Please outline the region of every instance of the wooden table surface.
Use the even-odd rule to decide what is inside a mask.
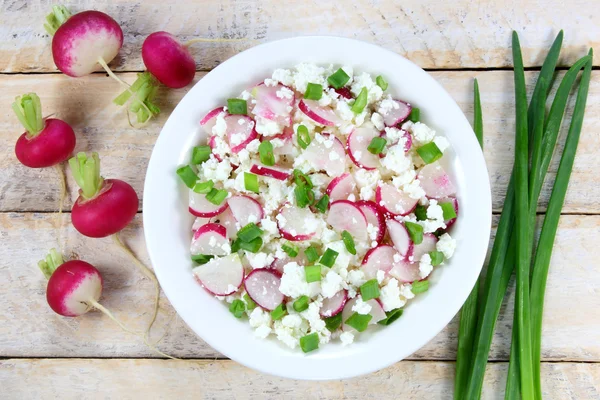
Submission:
[[[50,6],[48,1],[2,0],[0,6],[0,265],[0,381],[1,398],[195,398],[218,399],[273,398],[425,399],[451,398],[458,325],[456,317],[436,338],[406,360],[376,373],[349,380],[320,383],[302,382],[263,375],[224,358],[192,333],[175,314],[167,299],[162,298],[156,338],[169,326],[160,348],[185,361],[168,361],[156,357],[139,339],[123,332],[99,312],[71,320],[52,313],[45,300],[45,282],[35,263],[55,245],[59,187],[55,169],[37,170],[21,167],[14,155],[14,144],[22,129],[9,107],[15,96],[34,90],[41,96],[44,110],[70,122],[78,135],[77,151],[99,151],[104,175],[128,180],[141,196],[146,168],[155,139],[171,110],[188,89],[160,91],[161,116],[139,131],[128,127],[124,115],[110,102],[121,87],[102,73],[75,80],[57,72],[51,58],[50,39],[41,26]],[[596,0],[440,1],[408,0],[357,0],[336,5],[327,1],[222,0],[188,1],[131,0],[97,1],[81,0],[68,4],[73,11],[96,8],[114,17],[124,29],[125,45],[113,65],[121,78],[131,83],[143,68],[139,48],[145,37],[155,30],[167,30],[184,40],[196,37],[246,38],[241,42],[196,44],[193,49],[198,69],[196,80],[225,59],[257,43],[298,35],[325,34],[356,38],[391,49],[427,69],[450,93],[471,121],[472,117],[472,79],[480,81],[485,128],[485,154],[492,184],[494,213],[500,211],[513,159],[514,109],[509,32],[514,28],[520,33],[530,88],[546,52],[559,29],[566,31],[560,66],[567,66],[593,46],[600,51],[600,6]],[[593,71],[585,123],[553,255],[547,290],[542,349],[544,391],[548,399],[600,399],[600,273],[600,71]],[[60,219],[65,252],[96,264],[105,276],[104,304],[128,325],[141,329],[149,317],[153,288],[109,239],[87,239],[73,230],[68,210]],[[514,288],[511,284],[507,303],[502,309],[492,347],[483,398],[503,398],[510,339]],[[143,240],[141,212],[122,236],[144,262],[149,263]],[[76,189],[70,176],[65,209],[70,209]],[[550,188],[547,184],[541,194],[540,217],[545,211]],[[558,162],[551,163],[549,177],[555,176]]]

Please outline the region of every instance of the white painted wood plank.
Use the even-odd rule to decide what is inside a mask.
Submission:
[[[539,66],[558,31],[565,29],[565,46],[561,64],[570,64],[589,48],[600,45],[600,28],[596,22],[600,16],[598,6],[589,0],[528,0],[519,2],[460,0],[449,2],[430,0],[357,0],[340,7],[331,2],[314,0],[297,2],[216,0],[198,2],[147,0],[122,0],[107,2],[82,0],[64,2],[76,12],[94,8],[107,13],[120,23],[124,32],[124,46],[114,65],[119,70],[143,70],[140,51],[144,38],[154,31],[166,30],[185,40],[197,37],[247,39],[238,43],[196,44],[193,49],[198,68],[205,70],[212,68],[231,56],[258,43],[301,35],[333,35],[353,38],[377,44],[405,56],[425,68],[481,68],[511,66],[510,33],[514,29],[520,33],[526,66]],[[50,48],[50,39],[43,29],[43,21],[50,8],[47,1],[4,0],[0,5],[0,72],[36,72],[55,71]]]

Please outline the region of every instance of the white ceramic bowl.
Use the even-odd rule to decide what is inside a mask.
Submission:
[[[318,380],[347,378],[378,370],[407,357],[424,345],[443,329],[459,310],[477,279],[487,251],[491,224],[491,201],[490,186],[484,158],[469,123],[455,102],[435,80],[420,68],[397,54],[374,45],[354,40],[334,37],[297,37],[263,44],[245,51],[229,59],[210,72],[194,86],[173,111],[156,142],[149,165],[145,182],[143,214],[146,242],[152,263],[165,294],[184,321],[207,343],[222,354],[244,365],[266,373],[290,378]],[[423,121],[446,136],[452,147],[444,159],[458,191],[460,215],[451,232],[458,242],[457,249],[449,263],[433,271],[430,290],[409,303],[402,317],[392,325],[374,329],[359,335],[353,344],[345,347],[335,341],[309,354],[290,349],[275,339],[256,339],[246,319],[238,320],[232,316],[225,305],[201,288],[192,277],[189,247],[193,217],[187,211],[187,190],[176,175],[176,168],[188,160],[190,148],[205,139],[199,128],[199,121],[207,111],[226,103],[226,99],[237,95],[251,84],[269,77],[275,68],[290,68],[301,62],[352,66],[355,72],[367,71],[373,76],[382,75],[388,80],[391,94],[420,107]]]

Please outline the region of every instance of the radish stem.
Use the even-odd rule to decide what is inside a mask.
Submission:
[[[49,253],[44,260],[38,261],[38,266],[46,278],[49,279],[50,277],[58,267],[64,263],[63,259],[62,254],[57,252],[56,249],[52,248]]]
[[[70,12],[65,6],[61,5],[54,5],[52,8],[52,12],[46,16],[46,21],[47,21],[44,25],[45,30],[47,31],[50,36],[53,36],[58,28],[69,18],[73,15]]]
[[[141,124],[145,123],[151,118],[160,113],[160,109],[153,103],[154,98],[158,89],[158,82],[149,72],[139,73],[135,82],[127,89],[112,101],[117,105],[121,106],[130,101],[128,109],[128,118],[129,116],[129,111],[137,115],[137,122]]]
[[[17,117],[28,133],[27,137],[31,139],[39,134],[44,129],[44,121],[42,117],[41,102],[38,96],[34,93],[28,93],[24,95],[17,97],[15,101],[12,105],[13,110]]]
[[[81,195],[86,199],[90,199],[96,196],[102,188],[104,181],[100,174],[100,160],[98,154],[94,151],[89,159],[84,152],[79,152],[77,156],[70,159],[69,162],[72,172],[74,178],[81,189]]]

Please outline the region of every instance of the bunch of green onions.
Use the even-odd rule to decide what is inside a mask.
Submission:
[[[528,107],[524,71],[519,39],[515,31],[512,37],[516,109],[515,161],[482,289],[476,284],[461,311],[457,357],[454,399],[480,399],[487,361],[495,325],[512,272],[516,269],[516,294],[512,341],[505,399],[542,400],[540,368],[542,319],[545,290],[551,254],[581,131],[591,75],[593,51],[578,60],[565,74],[557,90],[548,113],[545,106],[552,84],[563,38],[562,30],[555,40],[542,66]],[[583,71],[579,85],[574,111],[539,239],[536,244],[534,236],[535,221],[539,195],[554,152],[570,92],[582,67]],[[480,142],[483,146],[483,125],[478,85],[475,81],[475,118],[474,129]]]

